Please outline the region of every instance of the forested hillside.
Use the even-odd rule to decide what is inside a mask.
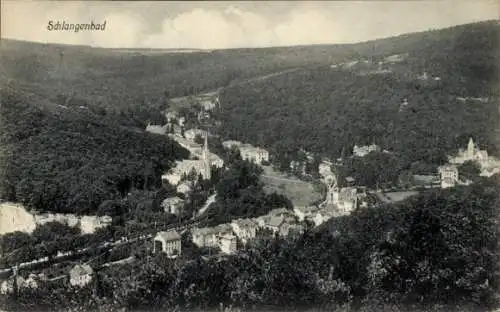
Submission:
[[[142,189],[154,188],[161,185],[161,174],[170,167],[175,159],[187,158],[189,152],[164,136],[152,135],[121,126],[119,116],[99,116],[86,109],[64,108],[47,102],[42,98],[9,88],[2,88],[1,93],[0,120],[1,172],[0,199],[20,202],[31,208],[43,211],[89,213],[93,213],[104,200],[121,198],[133,188]]]
[[[13,80],[44,92],[47,98],[55,98],[59,93],[82,100],[93,106],[103,107],[109,110],[123,110],[136,105],[146,103],[150,106],[162,106],[167,98],[189,95],[204,91],[210,91],[239,80],[268,74],[286,69],[315,64],[326,64],[336,61],[342,53],[350,53],[350,48],[346,46],[324,46],[254,49],[243,49],[204,51],[185,53],[157,50],[139,50],[135,51],[106,49],[65,45],[43,44],[10,40],[2,40],[0,51],[3,59],[0,75],[2,79]]]
[[[224,90],[221,95],[222,111],[220,115],[223,125],[220,130],[223,137],[265,146],[275,150],[278,155],[295,152],[301,148],[327,156],[340,157],[343,149],[347,156],[355,144],[361,145],[375,143],[400,155],[410,163],[416,161],[438,164],[444,162],[446,154],[466,145],[469,137],[473,136],[482,147],[493,153],[498,153],[497,136],[494,131],[499,125],[498,97],[496,88],[498,56],[500,52],[498,23],[484,22],[360,44],[349,60],[359,61],[361,65],[346,69],[341,67],[317,66],[274,77],[242,86],[235,86]],[[397,63],[384,64],[386,72],[377,74],[378,62],[394,53],[409,53],[405,60]],[[418,79],[425,71],[430,76],[428,80]],[[404,99],[408,99],[408,105],[402,105]]]

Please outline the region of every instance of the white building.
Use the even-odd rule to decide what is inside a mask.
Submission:
[[[246,144],[239,147],[240,153],[243,160],[246,160],[260,164],[265,161],[268,162],[269,160],[269,154],[267,150],[261,148]]]
[[[93,270],[88,264],[84,264],[82,265],[76,265],[69,271],[70,283],[71,285],[77,287],[82,287],[88,284],[92,281]]]
[[[229,254],[233,254],[236,253],[237,249],[237,237],[232,234],[225,234],[218,237],[219,241],[219,247],[223,253]]]
[[[454,187],[458,181],[459,177],[458,169],[457,169],[456,165],[446,165],[438,167],[438,171],[440,176],[441,184],[441,188],[445,188]]]
[[[255,238],[256,236],[257,224],[253,221],[249,219],[236,219],[231,222],[231,226],[233,230],[234,233],[245,243],[246,243],[250,240]]]
[[[355,145],[353,149],[353,155],[359,157],[363,157],[367,155],[372,152],[376,152],[380,151],[380,147],[378,145],[372,144],[368,146],[359,146]]]
[[[335,181],[330,187],[327,193],[327,197],[326,201],[327,205],[334,206],[337,212],[341,215],[349,214],[357,208],[357,188],[353,187],[346,187],[340,188]]]
[[[191,191],[191,183],[187,181],[178,185],[176,189],[176,192],[179,193],[186,195]]]
[[[232,140],[229,140],[222,142],[222,144],[225,149],[230,149],[234,147],[238,148],[243,145],[243,143],[239,141]]]
[[[167,132],[167,126],[155,125],[151,125],[149,122],[146,128],[146,131],[151,133],[158,134],[166,134]]]
[[[168,257],[176,257],[181,254],[181,237],[178,232],[174,230],[169,230],[171,231],[166,231],[158,232],[154,239],[154,253],[160,251],[167,254]]]
[[[169,111],[165,113],[165,116],[167,120],[169,123],[173,121],[173,120],[178,118],[178,116],[177,112],[173,111]]]
[[[162,202],[162,206],[165,212],[172,214],[178,214],[182,208],[184,204],[184,200],[178,197],[170,197],[172,198],[167,198]]]
[[[197,135],[203,138],[207,136],[208,135],[207,131],[199,129],[189,129],[184,132],[184,137],[189,140],[194,141]]]
[[[228,236],[233,235],[233,230],[231,224],[221,224],[214,227],[208,228],[194,228],[191,230],[193,243],[200,247],[217,247],[221,248],[219,238],[223,236]]]

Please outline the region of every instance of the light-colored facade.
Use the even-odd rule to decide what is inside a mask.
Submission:
[[[194,141],[197,135],[203,138],[207,136],[208,135],[207,131],[199,129],[189,129],[184,132],[184,137],[187,139],[191,141]]]
[[[269,154],[267,150],[249,145],[243,145],[239,147],[239,148],[242,159],[245,160],[257,163],[258,164],[262,164],[262,162],[268,162],[269,160]]]
[[[219,243],[219,247],[223,253],[229,254],[233,254],[236,253],[237,249],[237,237],[232,234],[225,234],[218,237]]]
[[[225,149],[229,149],[234,148],[232,147],[238,148],[243,145],[243,143],[239,141],[231,140],[226,141],[222,142],[222,144]]]
[[[178,185],[176,189],[176,192],[179,193],[186,195],[191,191],[191,183],[187,181]]]
[[[359,157],[363,157],[367,155],[372,152],[376,152],[380,151],[380,147],[378,145],[372,144],[368,146],[359,146],[355,145],[353,149],[353,155]]]
[[[165,212],[172,214],[179,214],[184,204],[184,200],[178,197],[170,197],[172,198],[167,198],[162,202],[162,206]]]
[[[445,188],[454,187],[458,181],[459,179],[459,175],[458,170],[456,165],[446,165],[438,168],[439,173],[441,181],[441,188]]]
[[[354,187],[346,187],[342,188],[338,187],[335,182],[329,189],[327,193],[327,197],[326,201],[327,205],[333,205],[338,213],[342,215],[349,214],[357,208],[357,189]]]
[[[70,284],[75,287],[81,287],[85,286],[91,282],[92,280],[93,270],[88,264],[84,264],[82,265],[76,265],[70,270],[69,274],[70,280]]]
[[[171,231],[166,231],[158,232],[154,239],[154,252],[160,252],[166,253],[168,257],[176,257],[181,254],[182,249],[181,248],[181,237],[178,232],[174,230],[169,230]]]
[[[166,134],[167,132],[167,127],[165,124],[164,126],[158,125],[151,125],[149,122],[146,128],[146,131],[151,133],[158,134]]]
[[[233,235],[233,230],[231,224],[221,224],[214,227],[208,228],[195,228],[191,230],[193,243],[200,247],[217,247],[221,248],[219,237],[224,236]]]
[[[250,240],[255,238],[256,236],[257,224],[253,221],[249,219],[238,219],[232,221],[231,224],[234,233],[245,243],[246,243]]]

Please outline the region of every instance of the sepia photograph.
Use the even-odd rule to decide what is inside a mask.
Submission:
[[[342,1],[77,1],[5,0],[1,2],[0,81],[0,312],[52,311],[57,312],[386,312],[500,312],[500,2],[496,0]]]

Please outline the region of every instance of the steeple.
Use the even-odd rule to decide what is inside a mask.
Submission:
[[[469,157],[473,157],[475,150],[475,146],[472,138],[470,138],[468,144],[467,148],[467,152]]]
[[[203,151],[202,158],[204,170],[204,177],[206,180],[210,180],[211,178],[211,169],[209,153],[208,144],[208,131],[206,131],[205,134],[204,146]]]

